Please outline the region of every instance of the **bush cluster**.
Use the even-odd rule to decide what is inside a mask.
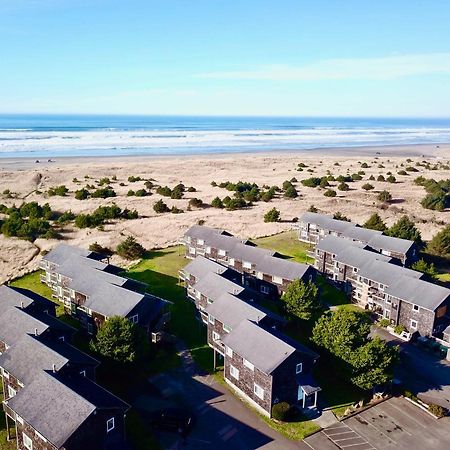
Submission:
[[[110,206],[101,206],[96,209],[92,214],[81,214],[76,217],[75,222],[75,226],[79,228],[94,228],[100,226],[104,224],[109,220],[116,219],[127,219],[129,220],[138,218],[138,214],[136,210],[131,210],[125,209],[123,210],[115,204]]]

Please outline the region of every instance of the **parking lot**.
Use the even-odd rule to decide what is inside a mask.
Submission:
[[[395,450],[448,450],[450,446],[450,417],[437,420],[403,398],[392,398],[359,414],[327,428],[305,440],[309,447],[315,450]]]

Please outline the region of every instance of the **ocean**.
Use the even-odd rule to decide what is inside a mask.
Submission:
[[[81,115],[0,115],[0,157],[14,158],[19,157],[46,158],[69,156],[148,155],[164,155],[275,151],[291,151],[315,148],[450,143],[450,119],[408,119],[352,118],[254,117],[135,116]]]

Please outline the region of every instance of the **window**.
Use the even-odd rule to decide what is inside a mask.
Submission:
[[[384,318],[389,319],[390,319],[390,310],[386,309],[384,311]]]
[[[226,251],[221,249],[218,250],[218,255],[221,256],[226,256]]]
[[[213,331],[212,335],[214,343],[215,342],[216,342],[220,340],[220,336],[217,332]]]
[[[33,448],[33,443],[30,437],[24,433],[22,434],[23,438],[23,443],[24,447],[28,450],[32,450]]]
[[[210,254],[211,252],[211,247],[209,246],[207,246],[205,250],[206,253]]]
[[[417,322],[416,320],[412,320],[411,318],[411,322],[410,322],[412,330],[413,329],[417,329]]]
[[[195,294],[196,298],[200,300],[201,298],[201,292],[197,290],[193,290],[195,291]]]
[[[252,268],[252,264],[249,262],[244,261],[243,264],[243,268],[250,269]]]
[[[15,396],[17,392],[17,391],[10,386],[8,386],[8,397],[11,398]]]
[[[228,333],[230,333],[232,330],[230,327],[224,324],[223,325],[223,330]]]
[[[264,398],[264,389],[255,383],[254,386],[254,392],[256,396],[263,400]]]
[[[197,244],[200,245],[204,245],[204,240],[202,239],[197,239]]]
[[[257,272],[256,275],[257,278],[261,280],[263,279],[263,273],[261,272]]]
[[[60,336],[58,339],[64,342],[65,341],[65,337],[64,336]]]
[[[233,352],[231,348],[230,347],[226,347],[226,355],[230,357],[233,357]]]
[[[230,258],[229,261],[229,265],[234,266],[235,264],[235,260],[234,258]]]
[[[419,311],[419,309],[420,309],[418,305],[413,305],[413,310],[415,311]]]
[[[189,247],[189,253],[191,254],[195,254],[195,248],[193,247]]]
[[[388,296],[386,298],[386,302],[387,304],[391,304],[392,303],[391,298],[392,297]]]
[[[253,371],[254,369],[254,365],[249,361],[245,359],[243,359],[243,362],[244,366],[248,368]]]
[[[239,380],[239,370],[235,368],[235,367],[231,365],[230,368],[230,375],[237,380]]]
[[[358,268],[354,267],[353,270],[354,273],[357,273],[358,272]]]
[[[86,370],[82,370],[81,372],[80,370],[80,375],[86,377]]]
[[[111,431],[115,428],[115,421],[114,417],[107,420],[107,433]]]
[[[2,368],[2,373],[5,378],[8,379],[9,379],[9,373],[3,369]]]
[[[283,282],[282,278],[274,276],[272,278],[273,283],[278,284],[280,284],[280,286]]]
[[[134,315],[130,317],[130,321],[135,324],[137,324],[139,320],[139,317],[137,313],[136,315]]]
[[[269,294],[270,291],[268,287],[264,285],[261,285],[260,289],[261,291],[261,293],[265,294]]]
[[[300,363],[296,365],[296,374],[298,374],[302,372],[302,363]]]
[[[209,314],[208,316],[208,320],[210,324],[215,324],[215,318],[213,316]]]

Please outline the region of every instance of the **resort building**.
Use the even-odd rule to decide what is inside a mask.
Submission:
[[[450,289],[423,280],[424,274],[395,264],[396,260],[368,249],[369,247],[358,242],[350,242],[345,238],[328,235],[319,241],[315,250],[315,266],[317,270],[327,276],[330,281],[349,295],[355,303],[364,308],[369,309],[380,319],[388,319],[393,326],[402,325],[411,333],[418,333],[424,336],[439,335],[450,321],[449,315],[450,299]]]
[[[40,279],[52,289],[52,295],[63,303],[68,313],[80,320],[82,326],[90,334],[94,334],[104,321],[113,316],[125,317],[134,323],[144,328],[148,334],[161,331],[170,317],[168,309],[169,302],[149,294],[145,294],[146,285],[119,275],[122,269],[101,260],[101,255],[82,249],[65,245],[60,245],[42,258],[40,268],[46,272]]]
[[[353,223],[334,219],[330,216],[311,212],[305,212],[299,219],[296,225],[298,233],[299,240],[305,242],[316,245],[320,240],[329,235],[344,238],[356,243],[362,244],[367,248],[384,255],[399,261],[403,266],[409,266],[418,259],[418,249],[416,244],[412,241],[383,235],[381,231],[372,230],[363,228]]]
[[[19,450],[60,450],[106,449],[109,442],[125,450],[124,416],[129,406],[95,383],[95,370],[100,362],[69,344],[75,330],[54,317],[54,303],[28,291],[0,285],[0,371],[4,396],[3,405],[6,421],[7,440],[15,439]]]
[[[270,298],[277,298],[281,296],[291,282],[297,279],[308,281],[315,281],[315,271],[311,266],[294,262],[281,258],[276,252],[259,248],[247,240],[239,239],[223,231],[194,224],[185,234],[181,241],[186,247],[186,257],[193,259],[198,256],[202,256],[242,274],[242,284]]]

